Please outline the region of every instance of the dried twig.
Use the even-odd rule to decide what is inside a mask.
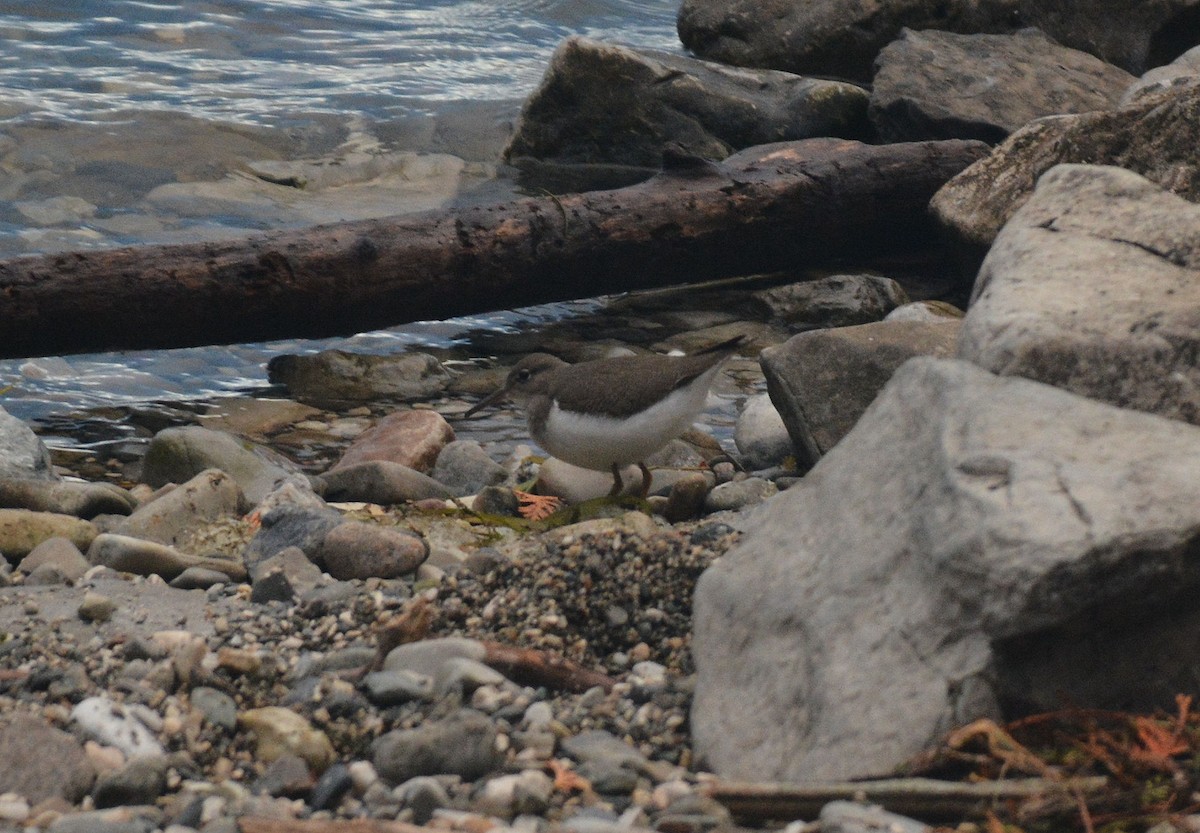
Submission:
[[[607,675],[586,668],[560,655],[528,648],[522,648],[489,641],[483,643],[486,652],[482,661],[516,682],[525,685],[544,686],[557,690],[579,692],[598,686],[607,691],[611,690],[616,681]]]

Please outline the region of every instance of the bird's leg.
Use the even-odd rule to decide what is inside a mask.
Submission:
[[[624,485],[621,478],[619,465],[617,463],[613,463],[611,467],[611,471],[613,475],[614,481],[612,488],[609,493],[609,497],[614,497],[620,494]]]
[[[650,471],[643,461],[638,464],[642,474],[642,483],[639,495],[641,499],[645,500],[648,495],[651,483],[652,475]]]

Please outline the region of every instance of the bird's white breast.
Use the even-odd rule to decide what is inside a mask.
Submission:
[[[573,464],[595,470],[607,471],[614,463],[620,465],[642,461],[688,429],[697,415],[705,406],[711,380],[719,370],[719,365],[703,374],[686,387],[678,389],[649,408],[626,419],[564,411],[555,400],[550,409],[543,429],[535,439],[552,455]]]

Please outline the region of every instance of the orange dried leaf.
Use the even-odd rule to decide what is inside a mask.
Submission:
[[[553,496],[535,494],[518,490],[514,490],[519,502],[519,511],[522,517],[531,520],[542,520],[550,516],[562,506],[562,500]]]
[[[555,791],[566,793],[575,791],[584,793],[592,791],[591,785],[589,781],[574,771],[567,762],[557,759],[550,759],[546,764],[554,774],[553,782]]]
[[[1189,751],[1189,746],[1177,733],[1169,731],[1156,722],[1149,718],[1139,716],[1134,718],[1133,722],[1139,738],[1142,748],[1136,751],[1140,753],[1138,757],[1144,755],[1152,759],[1158,759],[1165,763],[1175,756]]]

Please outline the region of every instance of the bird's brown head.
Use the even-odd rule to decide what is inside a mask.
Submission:
[[[546,390],[549,372],[567,366],[566,362],[548,354],[534,353],[523,358],[511,369],[503,386],[468,410],[463,416],[469,417],[486,407],[505,398],[509,398],[521,406],[525,405],[531,397]]]

